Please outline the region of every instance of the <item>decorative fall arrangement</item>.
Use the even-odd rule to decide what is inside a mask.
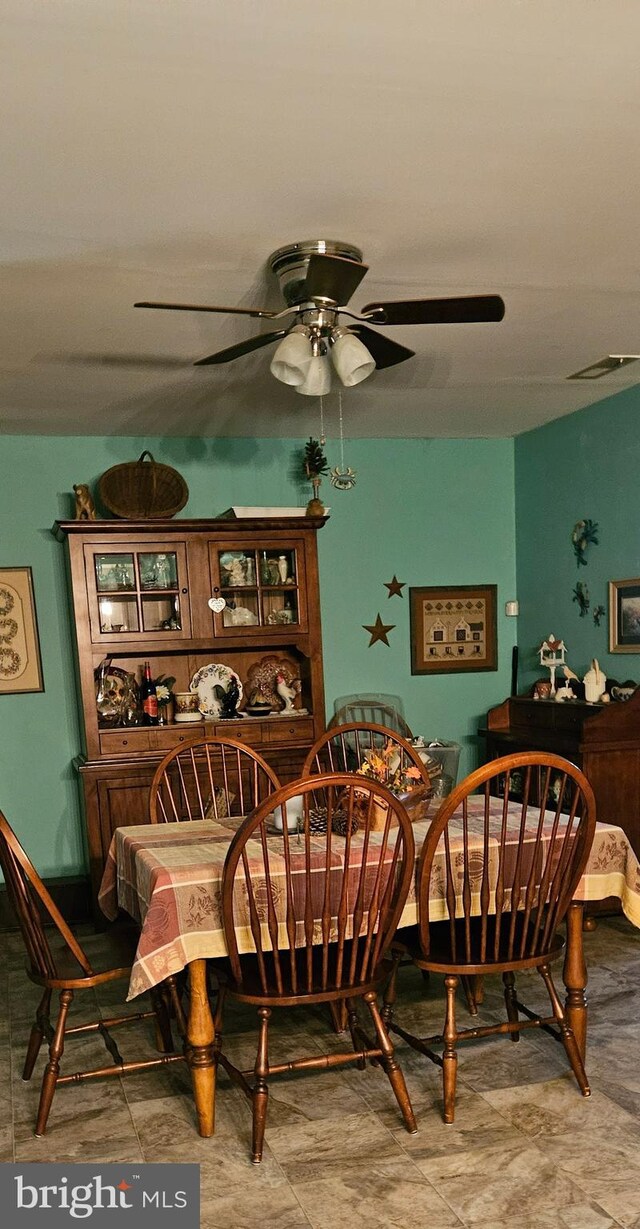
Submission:
[[[381,751],[371,749],[367,751],[363,762],[356,774],[377,781],[386,787],[403,802],[413,821],[426,817],[433,792],[432,785],[425,782],[418,768],[412,764],[403,764],[397,748],[390,740]],[[384,804],[375,800],[373,806],[371,830],[376,831],[384,829],[386,821],[387,810]],[[434,775],[441,770],[441,766],[434,761]],[[363,801],[364,812],[362,819],[366,814],[367,803]]]

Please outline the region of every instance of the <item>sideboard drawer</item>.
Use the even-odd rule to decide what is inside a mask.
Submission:
[[[181,745],[192,740],[197,734],[201,738],[205,738],[204,722],[194,722],[192,723],[178,723],[170,727],[160,728],[154,728],[150,730],[150,744],[151,748],[165,751]]]
[[[111,755],[124,752],[140,751],[149,750],[151,746],[150,737],[151,730],[142,730],[137,728],[100,733],[100,749],[102,754]]]
[[[295,718],[291,719],[280,718],[262,723],[268,743],[288,743],[294,741],[302,741],[311,742],[313,738],[314,727],[312,718]]]

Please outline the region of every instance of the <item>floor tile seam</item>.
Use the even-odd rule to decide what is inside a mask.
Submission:
[[[285,1179],[287,1186],[295,1200],[304,1218],[306,1224],[310,1226],[310,1229],[313,1229],[313,1223],[308,1216],[299,1198],[294,1185],[285,1177]]]
[[[556,1171],[572,1182],[588,1199],[602,1207],[604,1211],[614,1219],[612,1214],[607,1212],[602,1203],[600,1196],[595,1196],[583,1183],[588,1183],[593,1179],[593,1174],[589,1175],[582,1175],[571,1170],[564,1168],[562,1160],[552,1160],[548,1158],[553,1165]]]
[[[503,1090],[488,1090],[480,1091],[473,1089],[474,1093],[481,1098],[486,1105],[490,1108],[493,1113],[497,1113],[503,1121],[523,1139],[529,1143],[536,1138],[529,1135],[525,1132],[504,1113],[499,1107],[495,1106],[485,1093],[489,1093],[497,1091],[505,1091]],[[511,1087],[524,1087],[519,1084]]]
[[[140,1153],[143,1163],[148,1161],[146,1155],[135,1120],[127,1093],[126,1088],[126,1077],[122,1076],[118,1077],[122,1090],[123,1097],[135,1137],[137,1141]]]
[[[375,1117],[378,1123],[392,1140],[395,1146],[400,1148],[403,1154],[403,1166],[408,1159],[412,1168],[419,1177],[421,1184],[425,1183],[435,1191],[435,1187],[431,1180],[420,1168],[405,1142],[407,1137],[414,1139],[415,1135],[409,1135],[404,1126],[399,1108],[398,1112],[400,1121],[395,1128],[398,1133],[394,1135],[394,1130],[382,1121],[377,1111],[372,1106],[370,1111]],[[455,1216],[460,1220],[457,1214],[445,1198],[447,1205]],[[418,1130],[415,1134],[419,1136],[421,1125],[417,1122]],[[390,1087],[390,1096],[394,1096]],[[440,1192],[435,1192],[441,1197]]]

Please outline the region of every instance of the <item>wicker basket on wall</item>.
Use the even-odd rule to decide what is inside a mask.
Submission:
[[[103,505],[117,517],[125,519],[150,519],[169,518],[175,515],[186,505],[189,494],[187,484],[180,474],[170,466],[155,462],[151,453],[145,450],[138,461],[119,464],[106,471],[98,480],[98,492]]]

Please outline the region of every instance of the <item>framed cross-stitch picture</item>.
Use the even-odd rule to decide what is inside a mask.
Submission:
[[[456,672],[493,671],[497,669],[497,646],[496,619],[497,585],[455,586],[410,588],[411,652],[411,674]]]
[[[44,691],[31,568],[27,567],[0,568],[0,695]]]

